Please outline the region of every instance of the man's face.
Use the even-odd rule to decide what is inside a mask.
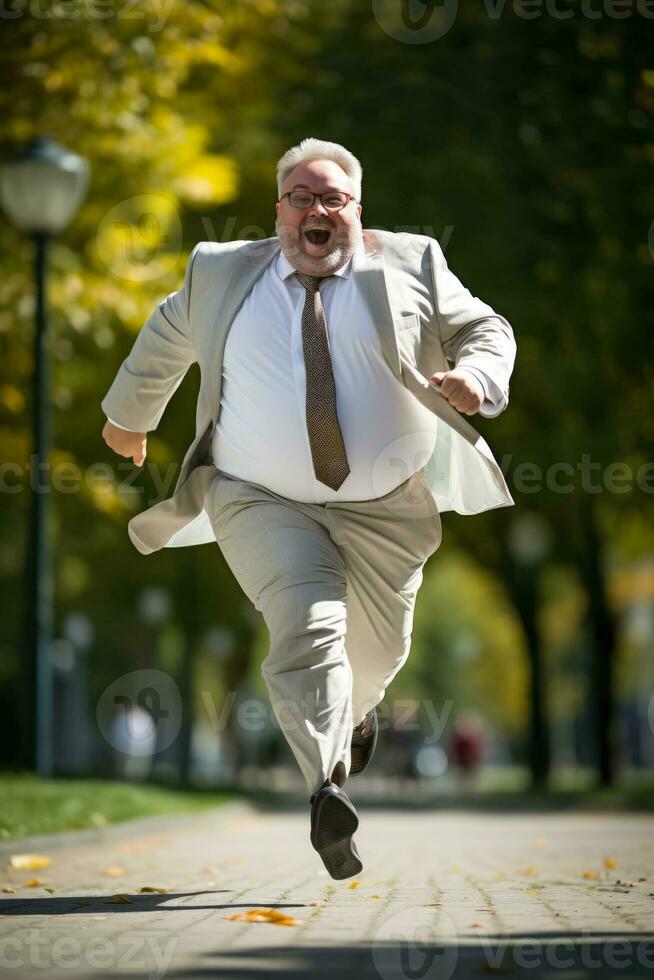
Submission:
[[[328,211],[317,198],[311,207],[301,209],[291,206],[289,198],[284,196],[276,205],[276,229],[282,250],[292,265],[302,274],[316,276],[327,276],[339,269],[349,260],[361,239],[361,205],[352,200],[340,211]],[[302,190],[318,193],[340,191],[354,196],[353,184],[343,170],[334,161],[318,160],[298,165],[287,177],[282,187],[282,195],[293,190]]]

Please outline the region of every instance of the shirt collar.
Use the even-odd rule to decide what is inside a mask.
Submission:
[[[297,272],[295,268],[290,262],[282,250],[280,250],[275,267],[277,274],[282,280],[286,280]],[[352,273],[352,257],[342,267],[331,274],[343,278],[350,278]]]

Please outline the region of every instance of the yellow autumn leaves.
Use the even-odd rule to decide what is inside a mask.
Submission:
[[[51,865],[51,858],[43,855],[26,853],[20,854],[12,855],[9,861],[11,868],[15,870],[39,870]]]
[[[304,920],[298,920],[275,909],[267,907],[255,908],[243,913],[235,914],[225,917],[230,920],[235,921],[267,923],[282,926],[291,926],[303,924]]]

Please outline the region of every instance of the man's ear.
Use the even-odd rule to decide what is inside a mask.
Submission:
[[[276,202],[275,207],[275,211],[277,216],[279,215],[280,207],[280,203],[278,202]]]

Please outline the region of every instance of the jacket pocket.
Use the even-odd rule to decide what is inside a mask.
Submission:
[[[421,345],[421,323],[418,313],[394,318],[394,326],[397,346],[401,361],[408,361],[413,367],[417,366],[420,357]]]

